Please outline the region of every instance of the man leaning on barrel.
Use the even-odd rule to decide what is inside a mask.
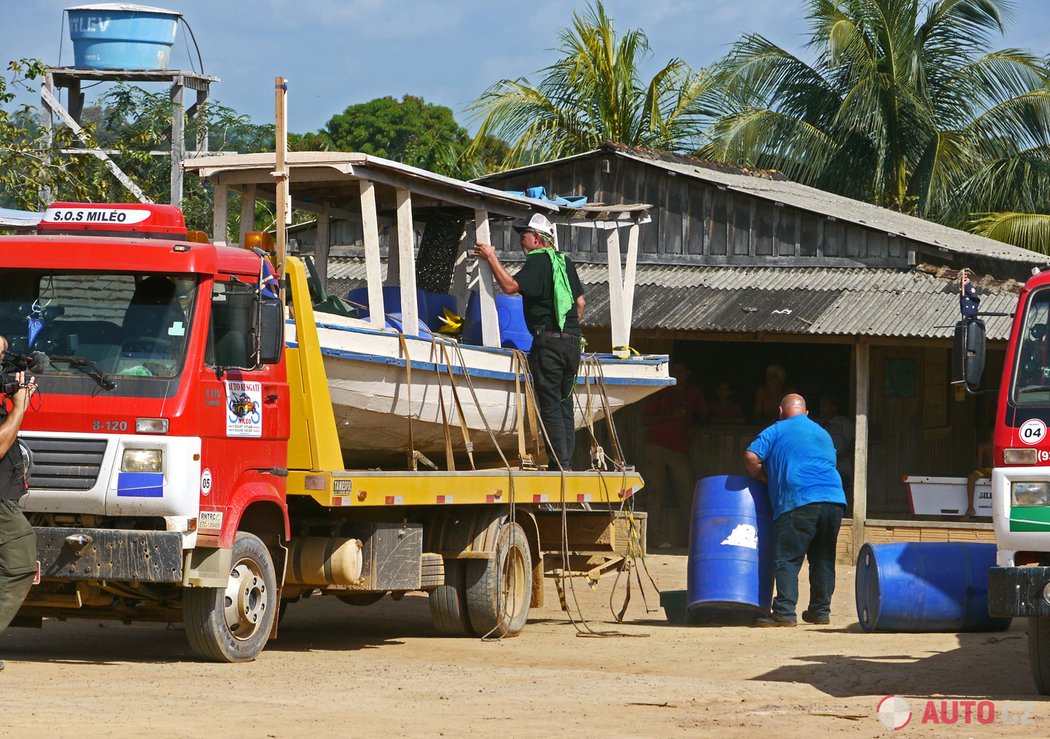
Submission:
[[[816,624],[830,624],[830,607],[835,585],[835,562],[837,538],[846,504],[841,478],[836,468],[835,448],[827,431],[809,418],[804,398],[797,394],[788,394],[780,402],[780,420],[763,430],[748,447],[744,460],[748,475],[767,482],[774,520],[776,594],[770,616],[757,618],[756,626],[796,626],[796,605],[798,598],[798,576],[804,557],[809,561],[810,596],[809,607],[800,614],[805,622]]]

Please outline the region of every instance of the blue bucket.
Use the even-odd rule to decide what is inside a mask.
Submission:
[[[855,585],[858,618],[863,631],[906,632],[959,632],[1004,630],[1009,627],[1012,619],[991,617],[988,613],[988,569],[995,566],[996,546],[990,543],[911,542],[872,545],[866,543],[860,551],[857,562]]]
[[[108,5],[90,6],[67,8],[70,34],[74,49],[74,63],[77,68],[94,69],[164,70],[168,68],[172,46],[175,39],[178,21],[181,16],[179,12],[143,6],[127,6],[123,9]]]
[[[703,617],[718,612],[750,610],[761,616],[769,612],[773,593],[774,557],[775,542],[772,527],[772,513],[766,485],[758,480],[743,476],[714,476],[699,480],[694,491],[687,576],[688,610],[692,616]]]

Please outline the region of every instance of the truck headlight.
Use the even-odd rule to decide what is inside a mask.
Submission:
[[[1022,482],[1012,482],[1011,488],[1012,505],[1027,506],[1041,506],[1050,505],[1050,482],[1040,481],[1026,481]]]
[[[121,465],[121,472],[140,472],[159,473],[164,471],[164,457],[162,449],[143,449],[129,448],[124,450]]]

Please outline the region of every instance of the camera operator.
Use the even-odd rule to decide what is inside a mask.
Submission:
[[[18,371],[13,378],[17,383],[17,388],[10,396],[10,410],[5,402],[0,403],[0,634],[4,631],[19,609],[34,580],[37,557],[35,533],[19,507],[19,500],[27,490],[28,472],[17,438],[18,433],[31,397],[37,388],[32,376]],[[0,360],[8,348],[8,340],[0,335]],[[0,671],[4,664],[0,660]]]

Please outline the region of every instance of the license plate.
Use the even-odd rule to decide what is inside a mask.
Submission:
[[[41,580],[41,562],[37,559],[33,582],[32,584],[36,585],[40,584]]]

